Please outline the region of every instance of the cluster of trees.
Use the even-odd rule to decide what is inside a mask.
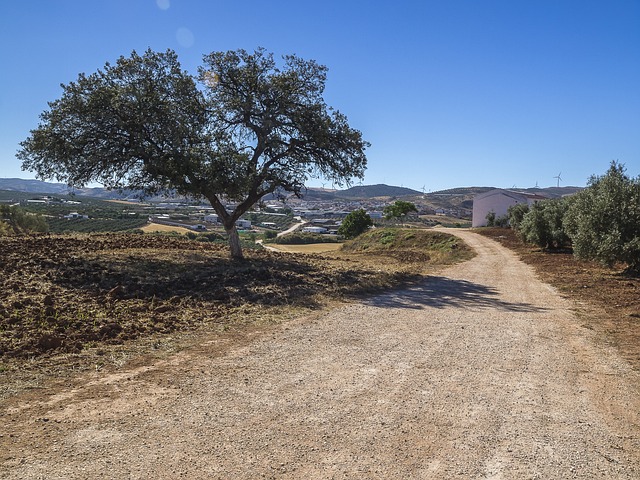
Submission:
[[[578,258],[597,260],[609,266],[619,262],[627,263],[629,273],[640,274],[640,177],[634,178],[627,175],[624,165],[613,161],[605,175],[591,177],[587,188],[570,197],[539,202],[530,207],[522,204],[515,205],[509,209],[508,218],[509,223],[520,235],[524,240],[546,249],[553,249],[571,247]]]
[[[362,209],[358,209],[347,215],[343,221],[337,233],[347,239],[354,238],[368,230],[373,224],[371,217]],[[412,212],[418,213],[417,207],[413,203],[399,200],[385,207],[383,211],[385,219],[403,219],[408,214]]]
[[[18,207],[12,207],[5,205],[0,205],[0,235],[8,235],[35,232],[47,232],[49,227],[44,218],[40,215],[29,213]]]

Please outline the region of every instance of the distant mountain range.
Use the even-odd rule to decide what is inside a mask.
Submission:
[[[73,194],[89,196],[105,199],[112,199],[121,198],[133,195],[135,192],[119,192],[99,187],[92,188],[70,189],[69,186],[63,183],[53,183],[30,179],[8,178],[0,178],[0,190],[25,192],[37,194],[47,194],[64,195]]]
[[[378,184],[376,185],[361,185],[342,190],[334,190],[319,188],[309,188],[303,192],[303,199],[314,201],[348,201],[377,199],[386,200],[400,198],[417,203],[426,203],[449,208],[453,205],[460,208],[471,208],[473,196],[490,190],[496,187],[464,187],[427,193],[420,192],[409,188]],[[136,197],[137,191],[125,191],[121,192],[99,187],[76,189],[70,189],[66,184],[45,182],[31,179],[5,178],[0,178],[0,190],[34,193],[36,195],[64,195],[73,194],[103,199],[118,199]],[[535,193],[553,198],[577,192],[582,187],[550,187],[546,188],[512,189],[516,191]]]

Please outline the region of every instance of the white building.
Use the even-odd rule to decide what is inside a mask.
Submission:
[[[238,219],[236,222],[236,227],[240,228],[241,229],[251,229],[251,221],[243,219]]]
[[[302,227],[302,232],[308,233],[312,233],[321,234],[328,232],[328,229],[327,229],[323,227],[312,226]]]
[[[218,215],[216,214],[208,214],[203,217],[203,221],[205,222],[212,223],[218,223]]]
[[[493,212],[497,218],[508,215],[508,208],[514,205],[523,203],[529,205],[547,198],[539,195],[500,189],[495,189],[475,196],[473,202],[472,223],[472,227],[480,227],[488,225],[486,217],[489,213]]]
[[[64,218],[69,219],[87,219],[90,218],[86,215],[82,215],[76,212],[72,212],[69,214],[64,216]]]

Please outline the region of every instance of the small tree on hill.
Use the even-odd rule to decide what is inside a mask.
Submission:
[[[605,176],[592,176],[589,181],[589,186],[574,196],[566,216],[565,223],[567,231],[573,242],[574,254],[580,258],[594,259],[610,266],[617,262],[627,263],[629,273],[640,274],[640,176],[634,179],[628,176],[623,165],[613,161]]]
[[[391,205],[384,207],[383,212],[385,218],[388,219],[398,218],[402,218],[411,212],[417,213],[418,211],[414,203],[398,200]]]
[[[327,67],[292,56],[285,56],[283,67],[277,67],[272,55],[259,48],[252,54],[242,50],[207,54],[196,78],[182,70],[174,51],[159,53],[148,50],[142,57],[135,53],[90,75],[81,74],[76,81],[63,86],[62,97],[48,104],[50,109],[41,114],[41,123],[22,144],[18,156],[23,162],[23,169],[35,171],[39,178],[63,181],[72,186],[82,186],[95,180],[110,188],[142,190],[149,193],[171,190],[180,194],[206,198],[214,208],[229,237],[231,255],[237,259],[243,257],[235,222],[266,194],[288,192],[299,196],[309,178],[325,178],[338,185],[348,184],[353,177],[362,178],[366,167],[365,149],[369,146],[358,130],[352,129],[343,114],[328,107],[323,98]],[[226,206],[231,200],[236,205],[228,210]]]
[[[342,222],[337,233],[348,239],[354,238],[368,230],[373,224],[371,217],[366,213],[364,209],[358,209],[348,214]]]

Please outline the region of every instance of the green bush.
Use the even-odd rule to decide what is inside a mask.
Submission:
[[[529,205],[525,203],[519,203],[509,207],[508,210],[508,222],[512,229],[519,231],[521,223],[524,217],[529,211]]]
[[[272,240],[276,238],[277,236],[277,232],[272,230],[266,230],[264,233],[264,239],[267,240]]]
[[[47,223],[42,215],[26,212],[21,208],[2,205],[0,208],[0,224],[3,224],[0,228],[0,234],[7,234],[14,233],[16,234],[34,232],[47,232],[49,229]]]
[[[545,249],[556,249],[565,247],[570,245],[570,240],[564,229],[563,222],[565,213],[568,207],[568,202],[561,199],[555,199],[541,201],[533,204],[529,210],[522,218],[518,231],[524,241],[537,245]]]
[[[505,228],[509,226],[509,216],[507,215],[502,215],[504,216],[497,217],[494,222],[495,227]]]
[[[348,239],[354,238],[368,230],[373,224],[371,217],[362,208],[349,213],[345,218],[338,230],[338,234]]]
[[[573,242],[574,253],[578,258],[594,259],[610,266],[617,262],[627,263],[629,273],[640,274],[640,176],[634,179],[628,176],[623,165],[613,161],[605,176],[592,176],[586,189],[575,195],[567,212],[565,223],[567,231]]]

